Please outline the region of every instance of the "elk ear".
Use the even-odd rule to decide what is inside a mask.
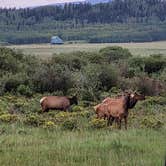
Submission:
[[[137,89],[136,91],[135,89],[133,93],[136,94],[137,93]]]

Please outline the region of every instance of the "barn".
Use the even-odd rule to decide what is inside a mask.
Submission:
[[[59,37],[57,36],[52,36],[51,39],[51,44],[64,44],[63,40]]]

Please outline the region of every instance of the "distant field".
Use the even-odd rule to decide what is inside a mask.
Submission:
[[[166,41],[161,41],[163,42],[156,42],[138,43],[113,43],[95,44],[82,43],[80,44],[69,44],[59,45],[41,44],[23,45],[17,45],[7,46],[7,47],[16,49],[20,50],[24,53],[27,54],[31,54],[39,56],[43,58],[49,57],[54,54],[65,53],[76,51],[97,51],[104,47],[111,46],[116,46],[114,45],[125,47],[123,48],[127,48],[135,55],[141,55],[160,54],[165,54],[166,56]]]

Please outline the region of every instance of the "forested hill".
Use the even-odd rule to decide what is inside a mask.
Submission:
[[[139,41],[166,40],[165,21],[166,23],[166,1],[160,0],[115,0],[108,3],[102,3],[94,5],[88,3],[76,4],[67,4],[63,6],[50,6],[42,7],[31,9],[0,9],[0,41],[4,41],[12,43],[37,43],[48,42],[51,35],[58,35],[62,37],[66,40],[84,40],[92,42],[114,42]],[[115,24],[119,25],[116,31],[116,25]],[[121,41],[117,40],[117,38],[121,38]],[[118,34],[122,34],[122,36],[117,36]],[[130,32],[128,35],[128,29]],[[130,33],[133,31],[133,34]],[[117,41],[113,40],[116,39]]]

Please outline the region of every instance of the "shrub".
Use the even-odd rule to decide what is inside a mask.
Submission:
[[[50,92],[59,91],[63,91],[63,93],[66,93],[68,89],[72,88],[73,84],[72,78],[70,70],[63,65],[55,64],[49,65],[51,64],[44,64],[36,70],[36,71],[33,76],[33,80],[32,81],[34,86],[34,90],[38,92]]]
[[[37,127],[41,125],[46,121],[37,115],[36,114],[32,114],[28,115],[30,114],[26,115],[26,117],[24,121],[25,124],[30,125]]]
[[[130,70],[134,70],[131,72],[134,72],[137,76],[137,73],[141,72],[139,71],[144,71],[145,65],[144,58],[140,57],[134,57],[130,58],[128,62],[130,69]]]
[[[78,56],[77,57],[77,52],[73,53],[67,54],[54,55],[54,56],[51,61],[51,64],[55,63],[58,64],[67,66],[70,70],[74,71],[75,70],[79,70],[81,69],[84,64],[85,66],[85,61],[83,60]]]
[[[100,88],[101,89],[103,89],[107,91],[109,90],[114,86],[116,86],[118,79],[118,71],[115,67],[114,65],[114,67],[111,65],[104,65],[102,66],[101,67],[101,71],[99,75],[99,79],[101,83]]]
[[[80,106],[73,106],[71,110],[73,112],[80,112],[84,110],[84,108]]]
[[[0,86],[1,90],[0,88],[1,93],[8,92],[14,92],[14,93],[16,92],[18,87],[22,84],[26,84],[25,85],[29,84],[28,80],[28,76],[24,73],[18,73],[14,75],[10,73],[9,73],[5,75],[0,79]]]
[[[50,129],[52,129],[56,127],[55,123],[51,121],[48,121],[44,123],[43,128]]]
[[[14,122],[17,120],[17,116],[15,115],[8,114],[4,114],[0,116],[0,120],[1,122],[5,122],[9,123]]]
[[[153,73],[158,72],[161,70],[163,70],[166,64],[166,58],[162,56],[152,55],[148,57],[134,57],[129,60],[129,66],[134,69],[137,69],[137,72],[139,72],[139,70],[142,71],[144,71],[148,73],[149,74]]]
[[[157,129],[161,128],[164,124],[161,120],[158,119],[154,116],[148,116],[144,118],[141,122],[141,126],[143,127]]]
[[[32,97],[33,93],[31,89],[30,90],[29,86],[24,85],[20,85],[17,87],[17,91],[18,93],[27,97]]]
[[[120,60],[125,59],[127,59],[133,55],[128,51],[130,50],[117,46],[113,46],[111,47],[107,47],[100,50],[99,53],[108,59],[109,62]]]
[[[84,58],[90,63],[103,64],[101,63],[107,62],[107,59],[102,55],[101,54],[92,52],[93,53],[84,53],[83,59]]]
[[[154,105],[158,104],[159,105],[164,105],[162,106],[166,105],[166,98],[165,97],[161,97],[160,95],[160,97],[158,96],[156,97],[150,97],[146,99],[143,103],[143,105],[147,107],[149,105]]]
[[[106,120],[102,119],[97,119],[95,118],[91,120],[90,123],[90,127],[92,128],[101,129],[99,128],[104,128],[108,125],[107,124]]]
[[[110,93],[108,92],[102,92],[100,95],[100,100],[104,100],[105,98],[110,96]]]
[[[78,124],[76,119],[71,118],[66,120],[62,123],[62,129],[67,130],[73,130],[78,128]]]
[[[15,73],[18,71],[21,66],[21,63],[20,65],[22,58],[23,60],[23,55],[19,53],[17,53],[11,49],[7,48],[0,48],[0,70],[4,70],[6,73],[6,71],[10,72]]]
[[[136,77],[134,78],[132,83],[134,87],[134,88],[143,93],[147,95],[158,95],[162,93],[164,89],[164,86],[161,81],[149,78],[150,77],[143,76],[139,76],[141,77]]]

